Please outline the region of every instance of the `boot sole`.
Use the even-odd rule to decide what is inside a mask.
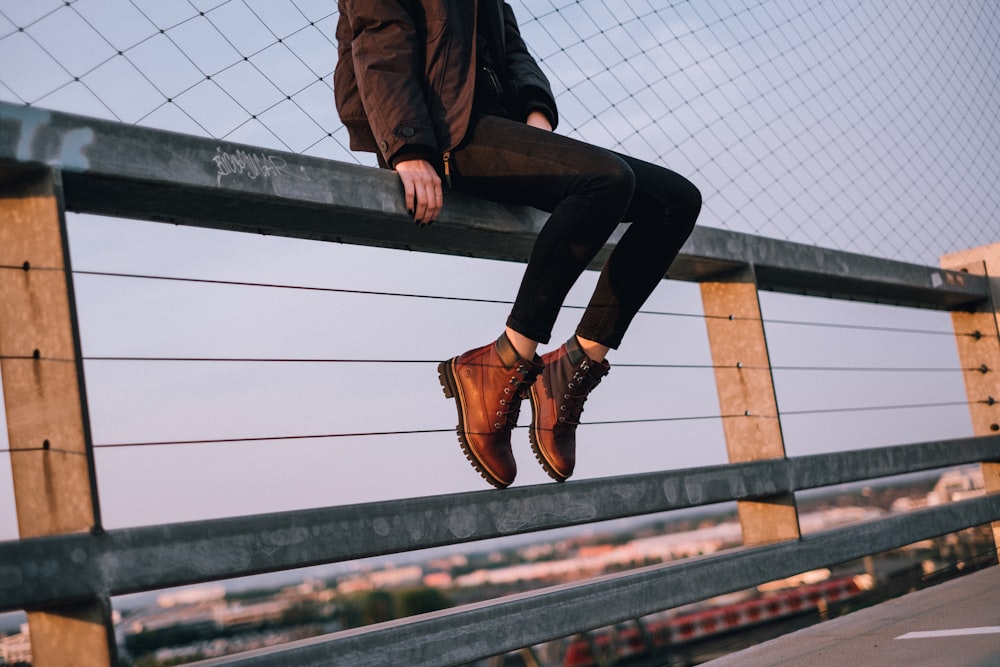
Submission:
[[[529,393],[529,399],[532,411],[532,418],[529,430],[529,439],[532,450],[538,462],[549,477],[556,481],[561,483],[567,481],[570,475],[561,475],[543,454],[536,432],[539,430],[537,426],[537,419],[540,409],[537,404],[535,387],[534,385]]]
[[[497,488],[505,488],[511,484],[513,480],[505,482],[490,473],[488,468],[477,457],[465,434],[465,425],[463,404],[464,400],[460,385],[455,378],[454,367],[455,357],[438,364],[439,380],[446,398],[455,399],[458,415],[457,435],[459,443],[466,457],[475,469],[488,483]]]

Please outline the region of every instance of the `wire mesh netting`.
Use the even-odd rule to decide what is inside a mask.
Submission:
[[[91,422],[106,526],[130,526],[459,492],[482,486],[456,445],[454,408],[440,393],[437,362],[497,334],[521,275],[520,265],[442,255],[427,263],[385,250],[158,225],[72,214],[69,227]],[[666,165],[693,179],[706,197],[700,224],[931,265],[942,252],[996,242],[1000,140],[997,33],[1000,5],[994,2],[759,0],[612,3],[593,0],[512,1],[530,47],[558,92],[562,133]],[[0,0],[0,100],[332,159],[373,164],[374,156],[352,154],[333,105],[336,5],[333,0]],[[947,314],[767,293],[760,294],[786,452],[791,456],[969,435],[968,400]],[[719,412],[715,371],[696,285],[665,280],[637,318],[601,392],[588,402],[577,479],[718,464],[726,458],[723,421],[746,413]],[[584,275],[552,340],[569,338],[597,275]],[[14,533],[13,492],[0,487],[0,536]],[[541,466],[521,465],[517,484],[548,483]],[[0,467],[10,464],[9,443],[0,439]],[[527,452],[528,434],[521,429],[514,440]]]
[[[1000,168],[1000,5],[992,0],[910,1],[729,0],[615,3],[598,0],[511,2],[528,43],[557,90],[562,133],[668,166],[690,177],[706,195],[701,224],[897,259],[934,264],[941,253],[997,241]],[[331,75],[336,59],[334,0],[193,0],[166,3],[155,0],[0,0],[0,99],[338,160],[371,162],[371,156],[351,154],[333,104]]]

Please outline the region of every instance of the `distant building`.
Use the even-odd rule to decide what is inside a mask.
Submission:
[[[425,575],[423,579],[423,585],[432,588],[450,588],[453,584],[453,578],[451,574],[447,572],[432,572]]]
[[[244,605],[238,604],[227,606],[221,606],[214,609],[212,614],[216,627],[232,629],[252,628],[266,622],[280,620],[290,607],[288,600],[280,599]]]
[[[389,567],[383,570],[377,570],[341,579],[337,586],[337,592],[341,594],[348,594],[373,590],[421,584],[424,573],[423,567],[416,565],[402,567]]]
[[[27,624],[21,624],[21,633],[5,637],[0,636],[0,659],[4,664],[25,663],[31,663],[32,658],[29,629]]]
[[[983,474],[979,465],[950,471],[944,473],[928,496],[928,505],[937,505],[982,495],[985,493]]]
[[[196,588],[190,588],[162,593],[157,598],[158,607],[166,609],[174,607],[219,601],[225,599],[226,591],[222,584],[212,586],[200,586]]]
[[[834,527],[852,524],[878,518],[883,514],[882,510],[872,507],[835,507],[816,512],[805,513],[801,515],[799,521],[801,530],[804,534],[829,529]]]

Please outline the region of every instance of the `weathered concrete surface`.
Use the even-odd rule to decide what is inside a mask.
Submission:
[[[781,637],[704,664],[714,667],[753,667],[807,665],[811,667],[875,666],[884,667],[995,667],[1000,664],[1000,606],[996,603],[1000,592],[1000,566],[991,568],[948,582]]]

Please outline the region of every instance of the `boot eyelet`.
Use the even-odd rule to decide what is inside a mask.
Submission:
[[[501,429],[502,427],[503,426],[499,423],[495,423],[494,426],[495,429]]]
[[[506,401],[504,399],[500,399],[500,405],[502,406],[506,404]]]
[[[570,382],[567,387],[571,389],[574,388],[574,383]]]
[[[566,411],[567,409],[568,408],[564,405],[561,405],[560,407],[560,411]]]

